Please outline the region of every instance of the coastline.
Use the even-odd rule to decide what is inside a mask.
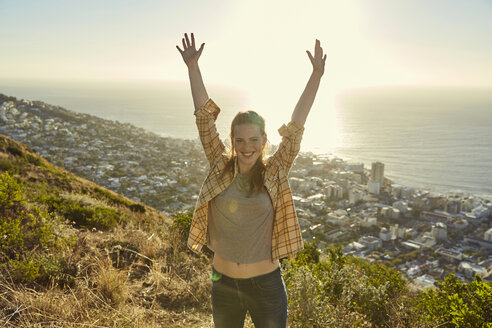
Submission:
[[[492,103],[482,90],[465,89],[462,101],[458,101],[463,90],[456,88],[453,94],[456,101],[429,99],[430,103],[443,103],[450,108],[432,107],[427,114],[426,101],[435,90],[428,90],[422,101],[414,99],[404,89],[398,90],[398,97],[393,96],[385,103],[387,93],[377,89],[342,97],[340,103],[327,108],[317,108],[307,123],[307,130],[303,138],[301,151],[342,158],[348,162],[363,162],[367,168],[371,162],[380,161],[385,163],[387,176],[401,184],[442,193],[470,193],[486,197],[492,196],[492,149],[485,141],[492,139],[492,131],[488,128],[492,123],[492,116],[486,114]],[[103,81],[91,85],[83,81],[62,86],[60,81],[52,85],[48,82],[39,81],[28,84],[29,88],[19,81],[9,87],[0,80],[0,89],[11,90],[8,94],[17,95],[27,99],[44,99],[48,94],[51,100],[43,102],[59,105],[83,113],[138,126],[164,137],[195,140],[198,136],[195,130],[192,116],[187,114],[192,107],[187,83],[148,82],[143,84],[128,82],[103,85]],[[223,140],[227,136],[232,113],[250,105],[236,90],[224,90],[214,87],[212,91],[223,109],[216,123]],[[266,117],[268,122],[268,132],[273,144],[280,142],[276,128],[285,122],[278,121],[278,117]],[[362,106],[374,97],[376,104],[368,103],[369,112]],[[321,111],[333,112],[328,116],[320,116]],[[442,89],[437,93],[442,96],[447,89]],[[334,120],[325,127],[326,119]],[[421,95],[423,91],[417,89],[417,95]],[[415,110],[420,115],[410,114]]]

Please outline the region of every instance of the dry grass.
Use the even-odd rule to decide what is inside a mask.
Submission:
[[[66,256],[78,266],[74,286],[63,288],[55,284],[48,286],[15,284],[8,276],[0,276],[0,327],[135,327],[139,328],[168,327],[212,327],[210,299],[209,259],[192,255],[185,251],[174,252],[160,236],[140,230],[117,230],[113,233],[101,233],[79,232],[74,252]],[[109,242],[134,246],[130,248],[119,246],[101,248]]]
[[[0,285],[2,306],[5,306],[0,321],[0,325],[7,327],[137,327],[211,327],[211,317],[205,313],[193,310],[171,311],[154,306],[149,308],[139,305],[139,300],[133,297],[117,307],[113,307],[90,288],[79,287],[68,292],[54,288],[43,292],[19,288],[13,289],[3,282]],[[9,292],[9,301],[5,303],[6,297],[4,292]]]
[[[36,207],[46,211],[48,207],[44,197],[54,196],[72,200],[90,207],[109,207],[118,212],[120,225],[108,231],[90,231],[75,228],[69,224],[72,218],[54,216],[56,238],[75,240],[63,249],[49,249],[39,252],[40,256],[54,258],[54,274],[42,281],[21,283],[15,282],[7,270],[0,270],[0,327],[140,327],[144,328],[163,327],[212,327],[210,299],[210,260],[205,256],[192,255],[187,249],[182,236],[171,234],[170,227],[172,219],[150,207],[133,201],[57,167],[33,153],[26,147],[0,134],[0,171],[16,167],[19,173],[16,177],[23,182],[29,209]],[[29,155],[32,161],[40,160],[36,166],[18,154]],[[17,155],[7,151],[7,146],[17,150]]]
[[[89,205],[95,208],[96,207],[107,207],[111,205],[107,202],[100,199],[97,199],[89,195],[85,194],[70,192],[71,193],[64,191],[60,196],[61,198],[78,202],[79,203],[85,205]]]
[[[119,270],[113,267],[111,259],[108,257],[105,259],[95,259],[97,264],[97,272],[94,277],[94,284],[96,287],[98,295],[107,303],[116,308],[127,300],[129,296],[128,294],[127,279],[127,272],[124,270]]]

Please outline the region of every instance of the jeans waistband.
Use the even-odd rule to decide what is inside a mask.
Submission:
[[[280,270],[280,266],[271,272],[264,274],[248,278],[233,278],[221,273],[218,271],[212,266],[212,281],[216,281],[221,280],[233,282],[244,282],[261,279],[267,279],[280,273],[281,269]]]

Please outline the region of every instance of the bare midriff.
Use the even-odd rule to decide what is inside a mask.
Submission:
[[[258,262],[250,263],[243,264],[230,261],[224,258],[217,254],[214,254],[213,263],[214,269],[223,274],[232,278],[249,278],[269,273],[275,271],[279,266],[279,261],[277,260],[272,261],[272,259],[263,260]]]

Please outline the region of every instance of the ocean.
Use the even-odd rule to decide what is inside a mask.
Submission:
[[[328,111],[329,115],[320,120],[318,115],[308,119],[301,151],[305,151],[339,157],[350,162],[363,162],[368,169],[373,161],[385,163],[385,175],[396,183],[435,192],[472,194],[492,199],[492,90],[481,88],[402,88],[353,90],[338,94],[332,102],[314,103],[313,111]],[[0,93],[29,100],[39,100],[71,110],[91,114],[107,119],[130,123],[164,136],[189,139],[196,139],[191,94],[187,83],[142,82],[31,81],[11,80],[0,80]],[[234,114],[249,104],[246,96],[231,89],[215,87],[213,98],[223,110],[217,124],[223,139],[229,132],[229,125]],[[273,144],[279,141],[275,131],[266,129]]]

